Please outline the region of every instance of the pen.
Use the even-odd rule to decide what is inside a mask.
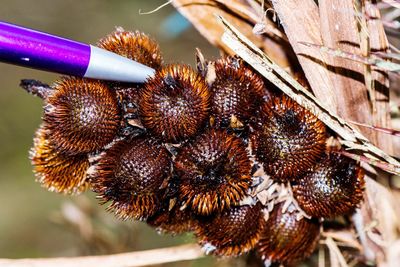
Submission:
[[[0,21],[0,62],[9,63],[26,67],[69,75],[89,78],[127,82],[141,83],[154,74],[154,69],[129,59],[95,46],[78,42],[46,33]]]

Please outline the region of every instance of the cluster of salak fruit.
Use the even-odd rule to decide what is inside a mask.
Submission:
[[[22,87],[45,100],[43,122],[36,134],[30,156],[38,181],[49,190],[64,193],[79,193],[90,187],[97,194],[102,203],[109,203],[108,209],[123,219],[135,219],[144,221],[161,232],[178,233],[192,231],[207,252],[220,256],[236,256],[254,249],[266,263],[291,263],[309,256],[318,242],[322,219],[351,213],[361,201],[364,182],[362,171],[357,163],[326,148],[327,132],[323,123],[312,114],[287,97],[275,92],[267,82],[242,61],[234,57],[229,57],[207,62],[206,67],[195,69],[183,64],[163,65],[158,44],[144,34],[120,29],[99,41],[100,47],[137,61],[155,69],[156,73],[143,84],[128,84],[70,77],[63,77],[50,87],[33,80],[23,80]],[[263,178],[291,189],[293,202],[285,207],[286,202],[262,203],[253,190],[264,182]],[[260,170],[265,174],[256,178]],[[298,216],[300,212],[307,216]]]

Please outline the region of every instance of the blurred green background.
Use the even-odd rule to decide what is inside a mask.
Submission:
[[[88,193],[78,197],[70,197],[48,192],[35,182],[28,156],[35,130],[40,124],[42,112],[42,101],[24,92],[18,85],[21,79],[31,78],[50,83],[57,79],[57,75],[0,63],[0,78],[1,82],[0,99],[0,258],[53,257],[111,253],[164,247],[180,243],[193,242],[191,235],[179,237],[161,236],[143,223],[135,222],[120,222],[98,205],[93,193]],[[121,26],[128,30],[139,30],[147,33],[159,41],[166,62],[183,62],[194,65],[194,48],[198,46],[209,59],[218,56],[218,51],[214,48],[190,26],[181,32],[175,30],[186,23],[178,16],[172,6],[168,6],[153,14],[140,16],[139,10],[146,11],[152,10],[165,2],[164,0],[141,1],[137,0],[88,0],[84,1],[66,0],[61,1],[47,0],[1,0],[0,19],[9,22],[89,43],[94,43],[103,36],[114,30],[115,26]],[[233,265],[223,261],[208,258],[192,262],[167,264],[164,266],[184,266]]]

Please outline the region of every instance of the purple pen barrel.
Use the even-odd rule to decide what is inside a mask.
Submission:
[[[14,25],[3,22],[0,22],[0,60],[4,62],[27,67],[70,75],[79,76],[83,77],[86,71],[90,58],[90,46],[77,42],[63,38]]]
[[[0,61],[26,67],[75,76],[99,79],[120,81],[127,82],[143,82],[155,73],[153,69],[131,60],[97,47],[45,33],[0,21]]]

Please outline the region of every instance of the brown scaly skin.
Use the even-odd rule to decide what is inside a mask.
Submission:
[[[196,231],[196,235],[200,244],[207,250],[215,255],[222,256],[238,256],[254,248],[260,237],[264,221],[262,210],[262,205],[259,203],[252,206],[247,205],[234,207],[212,216],[204,217],[199,220],[199,226]]]
[[[257,108],[262,102],[265,92],[264,83],[261,77],[251,69],[247,67],[237,58],[227,57],[214,62],[215,73],[216,77],[210,85],[210,89],[212,93],[211,104],[213,116],[217,127],[225,127],[238,128],[241,124],[242,128],[254,114]]]
[[[340,155],[330,154],[317,164],[302,177],[298,179],[293,187],[294,196],[302,209],[309,215],[315,217],[333,217],[339,215],[344,215],[352,212],[363,199],[364,178],[364,174],[362,169],[355,161]]]
[[[171,172],[171,157],[166,149],[150,138],[139,137],[131,140],[122,140],[117,142],[110,148],[103,153],[95,167],[92,180],[93,189],[98,195],[102,203],[111,202],[108,209],[112,211],[119,217],[123,219],[133,218],[135,219],[144,220],[153,215],[158,209],[163,200],[163,184],[169,179]]]
[[[75,194],[85,191],[89,185],[87,178],[87,171],[89,167],[89,163],[87,154],[69,155],[56,150],[50,143],[48,137],[48,131],[45,125],[42,125],[37,131],[34,140],[34,145],[30,152],[30,157],[37,180],[44,187],[50,191],[67,194]]]
[[[141,90],[139,100],[139,114],[143,125],[154,135],[166,142],[178,142],[194,136],[203,126],[209,115],[210,101],[210,93],[204,79],[190,67],[185,65],[168,65],[156,72],[155,76],[147,81],[143,90]]]
[[[300,261],[310,256],[314,250],[318,242],[320,233],[320,224],[317,219],[310,219],[303,218],[299,220],[296,219],[296,212],[291,212],[289,211],[291,207],[284,213],[282,213],[282,204],[280,204],[275,206],[264,226],[261,236],[256,248],[257,252],[266,263],[280,263],[284,265]]]
[[[143,33],[137,31],[133,32],[129,31],[125,31],[121,29],[114,32],[99,40],[98,46],[107,50],[136,61],[152,68],[157,69],[161,67],[163,61],[158,43],[147,35]]]
[[[308,111],[286,96],[280,97],[275,97],[269,102],[264,103],[256,130],[251,137],[252,148],[257,160],[263,165],[266,172],[271,175],[274,180],[281,182],[292,180],[303,173],[314,164],[317,160],[323,156],[323,152],[325,148],[326,134],[325,125]]]
[[[228,208],[232,205],[237,205],[240,200],[244,198],[251,183],[250,170],[251,172],[251,165],[246,151],[246,147],[240,139],[221,130],[210,130],[200,135],[192,142],[182,147],[175,159],[174,165],[175,171],[180,180],[179,189],[179,197],[185,206],[189,206],[195,213],[206,215],[217,211],[221,211]]]
[[[49,137],[55,146],[66,153],[75,154],[92,152],[100,149],[112,141],[117,133],[121,118],[120,112],[115,93],[104,84],[98,81],[78,78],[63,78],[56,83],[54,87],[54,93],[46,99],[46,104],[44,108],[44,121],[49,132]]]

